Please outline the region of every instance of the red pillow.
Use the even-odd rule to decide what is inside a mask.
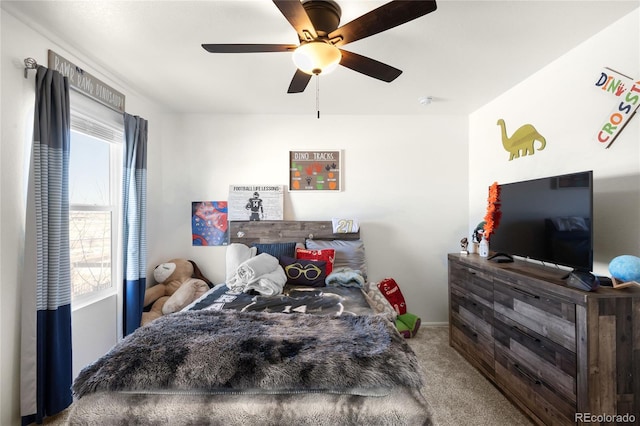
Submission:
[[[407,313],[406,303],[404,297],[402,294],[398,285],[393,278],[386,278],[376,285],[380,291],[393,307],[400,316]]]
[[[335,250],[333,249],[309,250],[309,249],[296,248],[296,259],[303,259],[307,260],[326,261],[326,272],[327,276],[332,272],[335,256]]]

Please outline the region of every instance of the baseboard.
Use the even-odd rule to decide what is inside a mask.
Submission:
[[[449,325],[449,323],[447,322],[426,322],[422,321],[421,323],[421,327],[444,327]]]

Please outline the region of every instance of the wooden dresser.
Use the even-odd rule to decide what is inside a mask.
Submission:
[[[448,254],[450,344],[538,424],[551,425],[597,424],[638,424],[640,420],[640,288],[617,290],[602,287],[596,292],[584,292],[566,286],[561,278],[566,272],[522,261],[511,263],[495,263],[475,255]]]

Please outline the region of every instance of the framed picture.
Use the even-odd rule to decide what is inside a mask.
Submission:
[[[228,210],[226,201],[197,201],[192,203],[192,246],[222,246],[228,244],[228,223],[227,216]]]
[[[284,212],[284,185],[230,185],[228,203],[228,221],[234,221],[283,220]]]
[[[341,180],[342,174],[341,155],[341,151],[290,151],[289,156],[289,191],[341,191]]]

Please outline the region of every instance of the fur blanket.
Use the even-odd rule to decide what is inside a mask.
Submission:
[[[299,426],[320,426],[329,425],[352,426],[432,426],[431,409],[422,395],[415,389],[398,388],[385,397],[375,397],[322,393],[309,393],[278,395],[252,395],[240,394],[214,395],[199,393],[178,394],[172,393],[150,393],[98,392],[90,394],[72,404],[67,425],[74,426],[118,425],[189,426],[245,426],[249,425],[272,426],[294,425]]]
[[[394,325],[382,316],[339,316],[293,315],[257,312],[205,311],[181,312],[161,318],[127,336],[107,354],[81,371],[73,385],[73,391],[76,398],[100,391],[131,391],[172,389],[181,391],[196,390],[213,391],[262,389],[270,392],[315,391],[328,391],[354,393],[354,389],[364,389],[364,395],[375,393],[377,389],[400,387],[419,389],[422,385],[422,377],[415,354],[395,329]]]

